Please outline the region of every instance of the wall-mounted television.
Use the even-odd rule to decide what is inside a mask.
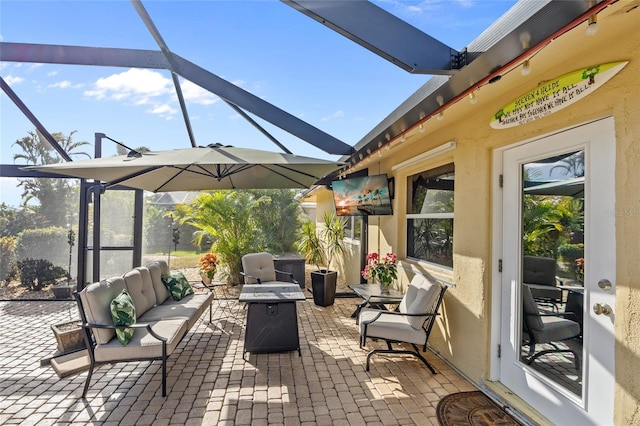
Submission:
[[[380,174],[369,176],[349,178],[332,181],[332,187],[336,211],[337,216],[392,215],[392,207],[388,179],[386,174]]]

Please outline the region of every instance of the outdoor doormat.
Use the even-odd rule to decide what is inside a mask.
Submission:
[[[484,394],[480,391],[473,391],[469,392],[461,392],[448,395],[442,398],[437,405],[437,418],[441,426],[461,426],[465,425],[480,426],[521,426],[521,424]]]

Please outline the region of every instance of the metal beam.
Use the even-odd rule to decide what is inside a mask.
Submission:
[[[23,43],[0,42],[0,61],[13,62],[85,65],[153,69],[171,69],[168,61],[160,51],[132,49],[76,46]]]
[[[348,155],[354,150],[351,146],[303,121],[298,118],[177,55],[169,53],[176,65],[176,73],[233,104],[255,115],[331,155]],[[172,65],[161,51],[55,45],[41,45],[0,42],[0,61],[86,65],[159,69],[172,70]]]
[[[366,0],[281,0],[286,4],[337,32],[412,74],[452,75],[465,63],[459,64],[459,52],[407,23]]]
[[[142,4],[139,0],[131,0],[131,2],[143,21],[163,53],[171,65],[173,83],[176,92],[187,131],[192,147],[196,147],[197,146],[190,121],[180,84],[178,79],[174,71],[174,69],[168,46],[161,35]]]
[[[68,154],[46,129],[38,119],[33,115],[29,109],[21,100],[5,81],[1,76],[0,78],[0,87],[5,93],[14,103],[29,120],[39,132],[64,160],[69,161],[73,161]]]

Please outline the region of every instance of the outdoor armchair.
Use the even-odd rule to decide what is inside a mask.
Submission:
[[[420,352],[418,345],[422,345],[422,352],[426,351],[428,339],[438,313],[447,286],[435,281],[431,281],[425,276],[416,274],[410,283],[397,311],[390,311],[368,308],[364,308],[359,312],[360,335],[360,347],[365,348],[367,338],[385,340],[388,349],[373,349],[367,354],[366,371],[369,371],[371,357],[375,354],[383,353],[390,354],[409,354],[417,357],[436,375],[435,370]],[[392,344],[409,343],[414,350],[394,349]]]
[[[523,282],[528,285],[535,300],[540,303],[549,304],[554,307],[555,311],[559,311],[558,306],[563,304],[562,289],[557,287],[558,279],[556,275],[557,269],[557,264],[556,259],[544,257],[530,256],[523,256]]]
[[[524,330],[528,336],[529,342],[529,351],[528,356],[525,360],[529,365],[540,356],[551,353],[560,353],[565,352],[572,353],[574,357],[574,361],[576,370],[580,369],[580,363],[578,354],[570,348],[560,348],[555,343],[579,337],[581,333],[580,325],[575,319],[577,318],[573,312],[541,312],[528,285],[522,285],[522,290],[524,314]],[[549,344],[553,349],[546,349],[536,352],[536,345],[545,343]]]
[[[281,271],[275,269],[273,255],[267,252],[245,254],[242,258],[242,264],[243,270],[241,273],[244,278],[244,284],[262,284],[272,282],[284,281],[299,284],[293,277],[293,273]]]

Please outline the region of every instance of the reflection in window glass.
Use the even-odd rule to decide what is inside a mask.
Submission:
[[[408,177],[407,251],[408,257],[431,262],[452,268],[453,262],[453,225],[454,203],[454,164],[449,164],[444,166],[414,175]]]
[[[345,229],[345,237],[350,239],[359,241],[361,239],[362,221],[362,216],[352,216],[347,218]]]

